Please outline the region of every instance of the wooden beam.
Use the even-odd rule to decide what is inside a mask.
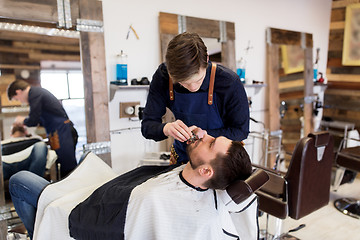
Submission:
[[[352,82],[356,82],[360,83],[360,75],[350,74],[335,74],[327,73],[327,77],[328,81],[337,81]]]
[[[222,60],[221,59],[222,64],[235,72],[236,72],[236,65],[235,46],[235,41],[230,39],[229,38],[226,42],[221,44],[222,48],[221,52],[221,56]]]
[[[305,99],[313,96],[313,61],[313,54],[312,47],[307,47],[305,50],[305,60],[304,65],[305,69],[304,74],[304,83],[305,81],[304,90],[304,95]],[[313,117],[313,103],[305,100],[304,105],[304,136],[306,136],[314,130]]]
[[[41,69],[40,66],[25,65],[21,65],[7,64],[0,64],[0,69],[32,69],[39,70]]]
[[[342,58],[329,58],[327,63],[327,67],[329,68],[334,67],[340,67],[344,66],[342,64]]]
[[[42,60],[47,60],[64,61],[80,61],[80,57],[79,55],[61,54],[50,54],[35,52],[30,52],[29,54],[29,58],[32,59],[41,61]]]
[[[0,15],[4,18],[19,20],[29,20],[37,22],[45,22],[54,24],[58,23],[58,18],[57,1],[53,0],[17,0],[0,0]],[[75,25],[76,21],[79,17],[79,1],[70,1],[71,7],[71,16],[72,24]],[[97,2],[93,4],[98,5]]]
[[[331,22],[330,25],[330,30],[337,30],[342,29],[342,31],[345,27],[345,21],[339,21],[337,22]]]
[[[199,34],[202,37],[219,39],[220,37],[220,26],[219,21],[213,20],[186,16],[186,31],[191,32],[195,32]]]
[[[281,29],[271,28],[270,29],[270,34],[271,32],[270,40],[272,44],[281,44],[294,45],[301,46],[301,32],[290,31]],[[307,33],[305,33],[305,43],[306,47],[311,47],[313,46],[312,35]]]
[[[304,79],[299,79],[295,80],[282,82],[279,83],[279,88],[280,90],[288,88],[303,87],[304,87]]]
[[[2,0],[0,3],[0,16],[11,19],[25,19],[43,22],[51,22],[55,23],[58,21],[57,16],[57,6],[56,1],[47,0],[47,1],[43,0],[38,3],[35,1],[25,1],[27,0],[22,1]]]
[[[79,44],[79,39],[77,38],[61,37],[57,36],[53,36],[41,35],[33,33],[26,33],[10,31],[0,30],[0,39],[5,40],[9,40],[13,41],[15,39],[18,41],[26,41],[42,43],[60,44],[65,45],[74,45]]]
[[[2,45],[4,46],[0,46],[0,52],[15,53],[22,53],[27,54],[32,50],[28,49],[23,49],[15,48],[10,46],[6,46]]]
[[[77,43],[73,45],[63,44],[64,45],[57,44],[43,43],[27,42],[13,41],[13,43],[12,45],[18,49],[18,48],[31,49],[50,50],[62,51],[73,52],[79,52],[80,50],[79,44],[77,41]],[[20,49],[18,50],[22,50],[24,49]]]
[[[267,44],[267,55],[266,53],[267,61],[267,67],[268,89],[268,95],[267,99],[269,99],[268,103],[269,115],[268,113],[269,118],[265,127],[269,128],[269,131],[276,131],[280,129],[280,118],[279,109],[280,105],[279,96],[279,86],[278,88],[279,80],[279,45],[275,44],[270,44],[272,45]]]
[[[108,108],[108,104],[109,100],[108,95],[108,87],[106,75],[105,55],[104,34],[99,32],[81,32],[80,34],[82,67],[84,79],[85,95],[85,103],[86,123],[88,143],[106,141],[110,141],[110,132]],[[95,0],[79,0],[79,5],[82,6],[79,10],[81,19],[102,20],[102,2]],[[111,165],[111,162],[106,162],[110,165]]]
[[[343,21],[345,21],[345,7],[343,8],[332,9],[331,14],[331,18],[330,22]]]
[[[159,14],[159,28],[160,34],[178,35],[178,16],[177,14],[173,14],[161,12]]]
[[[342,0],[338,1],[332,1],[332,9],[341,8],[343,8],[347,6],[348,5],[356,3],[360,3],[360,0]]]
[[[360,90],[360,82],[354,82],[336,81],[328,81],[328,89],[334,88],[335,89],[343,89],[356,90]]]

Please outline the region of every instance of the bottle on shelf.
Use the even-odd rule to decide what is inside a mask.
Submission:
[[[116,78],[118,85],[128,85],[127,78],[128,78],[127,73],[127,55],[121,49],[121,53],[117,55],[116,75]]]
[[[246,60],[244,58],[240,58],[239,62],[238,60],[237,63],[237,67],[236,65],[237,71],[237,73],[242,83],[245,84],[245,80],[246,66]]]
[[[315,84],[318,80],[318,68],[319,54],[320,48],[317,48],[316,51],[316,58],[313,68],[313,81]]]

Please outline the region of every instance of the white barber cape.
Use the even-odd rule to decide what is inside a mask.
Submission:
[[[258,239],[257,198],[254,194],[242,203],[238,205],[234,203],[225,191],[209,189],[205,191],[199,191],[190,186],[179,177],[179,173],[183,170],[185,164],[171,171],[150,179],[137,187],[131,193],[126,216],[125,233],[125,239],[135,240],[146,239],[161,239],[165,240],[172,239],[205,239],[209,240],[232,239],[243,239],[247,240]]]
[[[132,190],[127,207],[124,233],[125,239],[134,240],[153,240],[185,239],[198,240],[242,239],[247,240],[258,239],[257,198],[253,195],[239,205],[233,203],[225,191],[215,191],[210,189],[205,191],[199,191],[191,187],[180,179],[179,174],[183,170],[184,165],[152,178],[139,185]],[[95,154],[89,154],[70,176],[59,182],[46,187],[39,199],[34,234],[34,240],[60,240],[73,239],[69,236],[68,223],[68,217],[73,208],[90,196],[95,189],[115,177],[115,173],[101,160]]]

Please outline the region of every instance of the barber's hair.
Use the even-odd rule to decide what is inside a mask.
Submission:
[[[30,87],[29,83],[23,80],[16,80],[9,84],[7,91],[8,99],[11,100],[16,94],[16,90],[25,90],[29,85]]]
[[[174,37],[169,43],[167,48],[166,57],[166,65],[169,73],[173,79],[174,82],[180,82],[184,81],[188,79],[193,75],[199,72],[200,68],[207,68],[207,48],[203,41],[197,33],[191,33],[185,32]]]
[[[211,165],[214,170],[214,174],[212,178],[207,181],[206,187],[214,189],[225,189],[228,185],[236,180],[245,180],[250,176],[252,172],[252,168],[250,158],[248,154],[240,141],[233,141],[229,148],[226,154],[218,154],[218,156],[210,162]]]

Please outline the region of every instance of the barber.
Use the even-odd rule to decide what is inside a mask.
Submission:
[[[77,163],[75,155],[75,149],[77,142],[77,138],[78,136],[73,124],[69,119],[67,114],[57,98],[47,90],[40,87],[31,86],[25,81],[21,80],[17,80],[9,84],[7,92],[9,100],[17,100],[24,104],[29,104],[30,108],[30,112],[28,117],[18,116],[15,119],[15,124],[23,124],[29,127],[36,126],[40,124],[44,126],[46,130],[50,143],[51,149],[55,150],[58,156],[57,163],[60,163],[60,173],[61,177],[64,177],[76,167]]]
[[[153,75],[145,108],[142,124],[142,133],[145,138],[160,141],[170,136],[176,140],[171,148],[171,163],[186,163],[188,159],[186,153],[186,141],[192,137],[192,126],[196,126],[205,130],[213,137],[224,136],[232,140],[241,141],[248,137],[249,129],[249,109],[246,93],[238,75],[226,67],[209,62],[207,48],[198,34],[185,32],[174,37],[168,45],[166,56],[166,62],[161,64]],[[176,119],[174,122],[163,123],[162,118],[167,108],[171,109]]]

